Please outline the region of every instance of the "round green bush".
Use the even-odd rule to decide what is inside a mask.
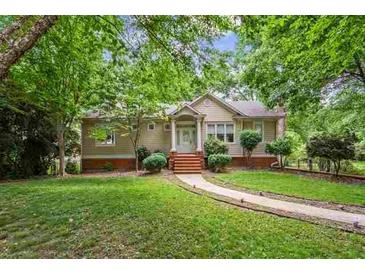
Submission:
[[[232,157],[230,155],[224,154],[213,154],[208,156],[208,167],[214,171],[215,172],[219,172],[223,169],[232,161]]]
[[[204,146],[205,152],[207,156],[215,154],[227,154],[228,150],[228,146],[222,141],[218,139],[213,137],[210,137],[205,141]]]
[[[139,161],[143,161],[145,159],[149,156],[151,155],[150,149],[149,151],[148,148],[144,146],[141,146],[137,148],[137,153],[138,159]]]
[[[79,174],[79,170],[77,162],[72,161],[68,161],[66,164],[65,168],[65,172],[69,174]]]
[[[164,151],[157,149],[155,150],[154,150],[153,154],[159,154],[165,157],[166,159],[167,157],[167,155]]]
[[[167,163],[166,157],[165,157],[159,153],[155,153],[157,154],[152,154],[152,155],[143,160],[143,167],[150,172],[160,172],[161,170]]]

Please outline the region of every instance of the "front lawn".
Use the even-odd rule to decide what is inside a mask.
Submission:
[[[345,184],[330,182],[325,180],[315,179],[299,175],[265,171],[239,171],[226,174],[220,174],[216,177],[225,182],[225,183],[258,191],[263,191],[312,199],[347,204],[365,205],[365,185]]]
[[[161,176],[142,178],[129,177],[109,178],[76,178],[60,180],[46,180],[27,183],[0,185],[0,258],[103,258],[108,257],[125,258],[285,258],[365,258],[365,237],[358,235],[300,221],[273,216],[268,214],[245,211],[188,192],[166,181]]]

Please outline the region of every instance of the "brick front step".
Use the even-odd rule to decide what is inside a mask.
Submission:
[[[189,163],[200,163],[201,160],[200,159],[192,160],[184,160],[178,159],[180,160],[175,160],[175,163],[180,163],[178,164],[182,163],[180,164]]]
[[[201,170],[174,170],[174,174],[201,174]]]
[[[175,167],[197,167],[201,168],[201,163],[199,162],[195,162],[197,163],[175,163]]]
[[[190,174],[188,173],[200,174],[202,169],[200,156],[199,156],[195,154],[189,154],[183,153],[185,154],[177,154],[174,159],[174,173],[183,174]]]

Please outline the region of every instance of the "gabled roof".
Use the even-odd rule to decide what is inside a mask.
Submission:
[[[210,93],[205,93],[205,94],[197,98],[190,103],[191,107],[195,105],[203,99],[209,97],[223,106],[224,107],[230,111],[237,114],[244,116],[246,116],[247,115],[243,112],[237,109],[232,105],[228,103],[222,99]]]
[[[282,112],[272,111],[265,109],[264,105],[257,101],[245,101],[241,100],[237,101],[226,101],[210,93],[206,93],[190,102],[185,102],[182,107],[170,106],[166,109],[166,115],[173,115],[185,107],[187,107],[198,114],[202,114],[193,107],[204,98],[209,97],[220,104],[227,109],[233,113],[237,114],[237,116],[246,117],[255,117],[259,118],[272,117],[284,117],[286,113]]]
[[[281,111],[277,111],[269,110],[265,109],[264,105],[257,101],[226,101],[210,93],[206,93],[192,101],[186,102],[179,106],[167,106],[165,111],[167,115],[174,115],[185,108],[189,109],[191,111],[197,115],[205,115],[193,107],[204,98],[209,97],[226,109],[237,115],[236,117],[239,118],[250,117],[254,118],[279,117],[284,117],[285,113]],[[85,118],[102,118],[99,111],[88,111],[84,117]]]
[[[237,109],[245,112],[246,115],[250,117],[281,117],[285,116],[285,113],[281,112],[266,110],[264,106],[260,102],[256,101],[231,101],[227,103],[233,106]]]
[[[188,103],[184,103],[183,106],[179,107],[181,108],[176,108],[168,115],[174,115],[185,108],[189,109],[190,110],[196,114],[199,115],[203,114],[194,108]]]

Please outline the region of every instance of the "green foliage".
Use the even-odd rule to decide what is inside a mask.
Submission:
[[[210,136],[204,143],[205,154],[209,157],[210,155],[217,154],[227,154],[228,152],[228,146],[222,141],[216,138]]]
[[[151,155],[151,153],[149,149],[145,146],[141,146],[137,148],[137,156],[139,161],[142,161]]]
[[[246,64],[242,76],[249,87],[257,90],[261,100],[272,108],[278,103],[284,103],[292,111],[304,110],[313,103],[319,105],[322,94],[323,88],[332,89],[350,82],[356,82],[363,86],[365,82],[364,75],[358,75],[359,68],[363,67],[363,62],[365,55],[363,49],[365,33],[364,26],[365,20],[364,16],[263,16],[259,17],[251,17],[252,24],[249,32],[244,24],[240,35],[243,47],[250,46],[250,50],[239,50],[239,59]],[[252,39],[247,39],[250,33]]]
[[[66,173],[71,174],[78,174],[80,173],[79,166],[78,162],[74,161],[67,161],[65,168]]]
[[[361,161],[365,161],[365,140],[363,140],[363,141],[356,144],[355,145],[355,156],[356,160]]]
[[[15,105],[0,107],[1,112],[0,119],[0,178],[5,178],[9,177],[13,179],[18,178],[26,178],[31,176],[46,175],[48,169],[52,163],[53,159],[57,156],[57,147],[55,146],[56,134],[54,127],[50,122],[50,114],[45,110],[27,102],[20,102],[18,101]],[[13,90],[13,96],[18,95],[27,101],[27,93],[22,93],[18,90]]]
[[[224,154],[212,154],[208,156],[208,167],[214,171],[215,172],[219,172],[223,169],[232,161],[232,157],[230,155]]]
[[[159,154],[165,157],[166,158],[169,156],[163,151],[159,149],[157,149],[153,151],[153,154]]]
[[[365,237],[329,227],[253,211],[241,210],[220,204],[213,200],[183,191],[160,176],[138,177],[121,176],[117,177],[87,177],[45,180],[19,184],[1,184],[0,189],[2,216],[1,236],[7,238],[1,242],[0,258],[45,258],[45,248],[50,256],[60,258],[86,258],[91,259],[111,257],[128,258],[278,258],[364,258]],[[359,189],[362,187],[326,183],[331,187],[337,186],[348,189]],[[317,181],[312,183],[313,194],[321,191]],[[361,194],[354,195],[354,201],[364,200],[365,193]],[[45,239],[53,239],[54,243],[44,243],[41,248],[38,242]],[[338,191],[336,198],[344,200],[345,195]],[[128,248],[121,248],[125,243],[128,238]],[[333,192],[328,190],[324,195],[330,196]],[[291,182],[289,186],[294,187],[299,184]],[[89,226],[98,228],[84,231]],[[146,249],[147,242],[151,248]],[[273,187],[278,184],[270,183]]]
[[[343,173],[352,174],[356,174],[356,169],[354,165],[353,165],[351,161],[347,160],[343,161],[341,165],[340,170]]]
[[[292,148],[292,143],[290,139],[288,138],[282,137],[284,138],[279,138],[270,143],[266,144],[265,151],[266,153],[271,154],[276,156],[280,156],[280,166],[283,167],[283,157],[291,154],[293,149]]]
[[[336,176],[340,170],[341,166],[341,161],[346,160],[353,159],[355,156],[354,140],[353,136],[339,136],[323,134],[311,137],[307,144],[307,153],[309,157],[320,157],[328,159],[332,161],[334,165]]]
[[[249,165],[251,165],[250,161],[252,152],[261,141],[262,139],[262,137],[260,133],[254,130],[244,130],[240,132],[240,144],[247,153],[248,161],[249,161]]]
[[[365,204],[365,185],[361,184],[352,184],[336,183],[322,179],[317,179],[309,177],[293,174],[265,171],[241,171],[218,175],[218,179],[222,180],[228,184],[233,184],[234,186],[246,188],[256,191],[261,191],[268,192],[317,200],[327,202],[332,202],[344,204],[354,204],[364,206]]]
[[[113,171],[114,169],[114,167],[112,163],[111,162],[107,162],[101,167],[106,171]]]
[[[166,158],[162,155],[159,153],[155,153],[157,154],[152,154],[152,155],[143,160],[143,167],[149,171],[150,172],[160,172],[163,167],[166,166],[167,162]]]

